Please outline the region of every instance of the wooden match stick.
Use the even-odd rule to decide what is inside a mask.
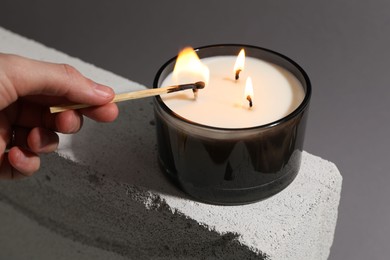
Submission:
[[[120,102],[128,100],[136,99],[154,96],[158,95],[171,93],[184,90],[192,89],[195,95],[198,89],[202,89],[205,87],[205,83],[201,81],[195,83],[178,85],[161,88],[156,88],[138,91],[116,94],[114,98],[111,102],[112,103]],[[93,105],[83,104],[73,104],[69,105],[65,105],[57,106],[50,107],[50,113],[57,113],[69,110],[79,109],[84,108],[90,107]]]

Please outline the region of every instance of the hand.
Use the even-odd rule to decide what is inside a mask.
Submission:
[[[39,169],[40,165],[39,154],[52,152],[56,150],[59,140],[57,133],[76,133],[82,127],[83,115],[87,116],[97,121],[104,122],[114,121],[118,114],[118,109],[116,105],[109,102],[115,97],[112,89],[94,82],[84,77],[75,69],[69,65],[44,62],[29,59],[14,55],[0,54],[0,179],[12,179],[31,175]],[[49,106],[64,104],[69,102],[90,104],[94,107],[77,110],[72,110],[50,115]]]

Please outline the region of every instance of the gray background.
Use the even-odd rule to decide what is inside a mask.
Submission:
[[[218,43],[241,43],[261,46],[283,53],[298,62],[309,74],[313,87],[313,94],[305,144],[305,150],[335,163],[343,175],[344,181],[337,228],[330,259],[388,259],[390,254],[390,207],[388,202],[390,197],[388,167],[390,158],[388,153],[390,125],[389,121],[390,71],[389,61],[390,55],[390,1],[318,1],[308,0],[282,1],[174,1],[91,1],[58,1],[42,0],[36,1],[0,0],[0,26],[60,50],[147,86],[151,86],[155,72],[169,58],[175,55],[180,48],[189,45],[194,47]]]

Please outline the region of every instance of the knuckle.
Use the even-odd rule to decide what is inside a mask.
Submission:
[[[65,87],[65,95],[69,93],[73,88],[73,90],[81,85],[79,84],[84,82],[83,81],[84,78],[80,72],[74,67],[68,64],[60,64],[60,65],[62,68],[64,76],[64,81],[63,83]]]
[[[73,80],[79,77],[80,75],[80,74],[77,69],[72,66],[68,64],[61,64],[62,68],[64,71],[66,76],[69,80]]]

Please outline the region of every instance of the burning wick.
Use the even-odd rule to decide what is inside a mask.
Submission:
[[[254,96],[253,90],[253,86],[251,77],[248,77],[246,81],[245,92],[244,97],[246,97],[246,99],[249,103],[249,104],[250,109],[253,105],[252,97]]]
[[[198,96],[198,89],[194,89],[192,90],[194,95],[194,99],[196,100]]]
[[[236,70],[235,75],[235,80],[238,80],[239,79],[239,75],[242,70],[241,69],[237,69],[239,70]]]
[[[195,83],[195,88],[192,89],[194,95],[194,99],[196,100],[198,96],[198,91],[199,89],[203,89],[205,87],[205,83],[201,81]]]
[[[246,99],[249,101],[249,107],[252,107],[253,105],[251,96],[248,95]]]
[[[194,95],[194,99],[196,100],[198,96],[198,91],[199,89],[203,89],[205,87],[205,83],[201,81],[195,83],[195,88],[192,89]]]

